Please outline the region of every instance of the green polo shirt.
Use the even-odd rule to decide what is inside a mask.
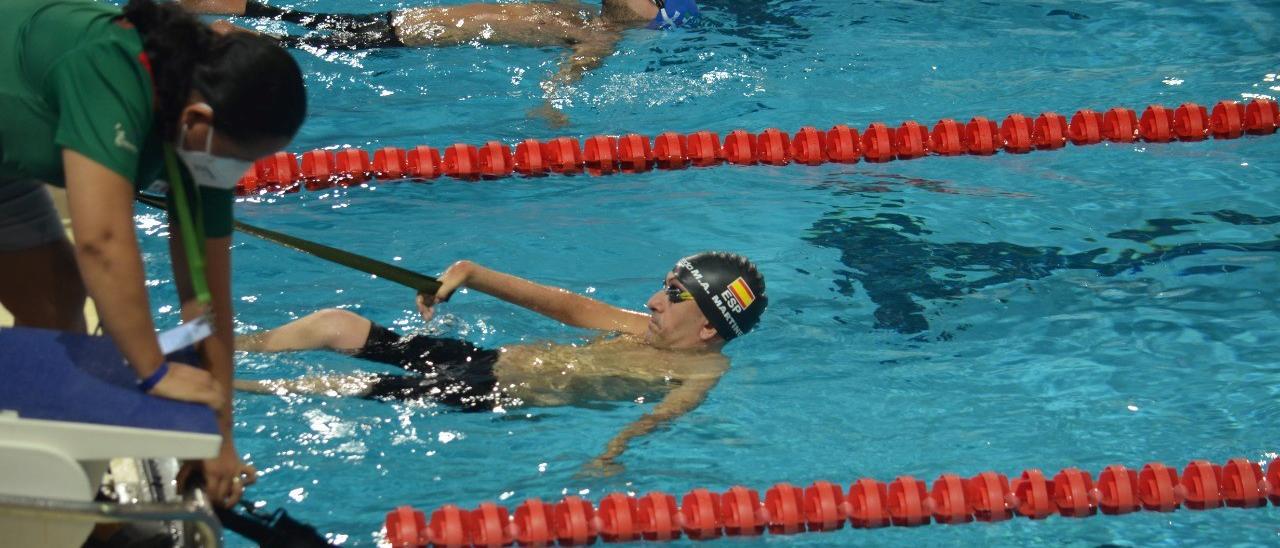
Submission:
[[[61,154],[63,148],[74,150],[133,182],[135,189],[144,189],[157,179],[165,179],[162,142],[155,125],[151,76],[141,63],[142,41],[135,29],[115,24],[121,13],[120,8],[91,0],[0,0],[0,185],[12,180],[35,179],[59,186],[66,186]],[[200,197],[207,236],[220,237],[231,234],[232,191],[201,187]]]

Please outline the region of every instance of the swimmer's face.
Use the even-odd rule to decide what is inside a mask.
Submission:
[[[676,277],[674,273],[667,273],[660,290],[654,293],[648,301],[647,306],[651,312],[646,341],[656,347],[673,349],[701,347],[718,338],[716,331],[707,320],[687,289]]]

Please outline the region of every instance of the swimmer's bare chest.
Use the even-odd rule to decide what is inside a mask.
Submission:
[[[562,4],[469,4],[460,6],[433,8],[413,8],[396,12],[392,18],[399,38],[406,46],[447,46],[473,43],[506,44],[536,47],[570,45],[589,40],[591,36],[599,31],[594,22],[585,19],[585,13]]]
[[[581,345],[559,345],[537,344],[505,346],[494,370],[499,384],[509,395],[521,398],[526,404],[536,406],[553,406],[589,401],[627,401],[642,397],[660,396],[689,379],[719,378],[729,365],[721,354],[696,354],[659,350],[625,337]]]

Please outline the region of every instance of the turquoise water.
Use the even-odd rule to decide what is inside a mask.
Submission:
[[[390,403],[311,397],[238,396],[235,401],[238,448],[265,474],[250,494],[352,545],[373,543],[386,512],[400,504],[431,508],[581,494],[596,502],[608,492],[718,490],[740,483],[763,491],[776,482],[887,480],[904,473],[930,482],[940,474],[1079,467],[1097,474],[1107,464],[1158,461],[1180,468],[1193,458],[1271,460],[1280,438],[1280,260],[1280,136],[1194,143],[1100,145],[1029,154],[927,159],[877,164],[696,169],[598,178],[582,176],[476,182],[388,183],[239,203],[236,213],[243,220],[433,274],[464,258],[638,310],[676,258],[705,249],[729,249],[755,258],[768,280],[771,307],[758,331],[726,348],[734,366],[702,406],[670,427],[640,440],[621,458],[626,472],[610,478],[576,476],[609,438],[653,405],[615,401],[592,408],[513,409],[504,414],[461,414],[426,402]],[[541,100],[537,81],[554,68],[559,50],[488,46],[365,52],[297,52],[309,85],[312,113],[291,150],[337,145],[372,148],[642,132],[850,126],[1009,114],[1201,102],[1280,95],[1280,10],[1269,2],[975,2],[705,1],[702,26],[676,33],[629,32],[615,55],[574,89],[570,127],[554,130],[524,114]],[[242,333],[275,326],[318,309],[341,306],[406,331],[426,329],[489,346],[536,340],[578,342],[589,335],[475,293],[457,296],[428,327],[417,318],[410,290],[238,235],[235,250],[237,325]],[[808,544],[1275,544],[1280,538],[1276,508],[926,527],[728,541]],[[332,353],[239,356],[238,376],[263,379],[386,369]],[[162,232],[148,211],[140,231],[158,306],[173,294]],[[298,3],[319,10],[372,12],[395,4],[349,0]],[[174,310],[159,309],[167,324],[177,322]]]

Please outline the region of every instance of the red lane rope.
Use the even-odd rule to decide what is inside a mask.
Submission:
[[[1174,109],[1152,104],[1139,114],[1121,106],[1102,112],[1080,109],[1070,118],[1048,111],[1033,119],[1021,114],[1010,114],[1000,124],[979,115],[964,123],[951,119],[940,120],[931,129],[911,120],[894,129],[876,121],[862,131],[840,124],[826,131],[806,126],[792,135],[771,127],[756,135],[739,129],[721,136],[708,130],[685,135],[667,131],[650,140],[646,135],[592,136],[581,143],[574,137],[561,137],[545,141],[526,139],[511,147],[495,140],[479,146],[458,143],[441,150],[424,145],[406,149],[389,147],[370,152],[361,149],[311,150],[299,156],[285,151],[261,160],[239,181],[235,192],[241,196],[358,185],[372,178],[426,180],[444,175],[461,180],[494,179],[513,175],[536,176],[552,173],[602,175],[713,166],[727,162],[736,165],[770,165],[875,162],[913,159],[931,155],[993,155],[1000,151],[1017,154],[1062,148],[1068,143],[1079,146],[1110,142],[1166,142],[1240,138],[1243,134],[1268,135],[1276,132],[1280,114],[1276,101],[1258,98],[1245,105],[1231,100],[1218,102],[1210,112],[1196,103],[1185,103]]]
[[[912,476],[900,476],[886,484],[873,479],[861,478],[845,488],[822,480],[802,489],[782,482],[768,489],[762,502],[757,491],[738,485],[721,494],[695,488],[683,497],[678,507],[674,496],[656,491],[637,498],[620,493],[607,494],[596,506],[578,496],[568,496],[553,505],[531,498],[513,510],[487,502],[470,511],[451,504],[435,510],[428,521],[424,513],[404,505],[386,514],[386,538],[394,547],[535,546],[592,544],[598,538],[611,542],[678,540],[682,535],[698,540],[730,536],[780,535],[843,529],[847,521],[853,528],[1005,521],[1016,515],[1039,520],[1055,514],[1075,518],[1125,514],[1140,511],[1171,512],[1177,509],[1205,510],[1223,507],[1254,508],[1280,504],[1280,459],[1271,462],[1264,477],[1260,464],[1238,457],[1221,466],[1202,460],[1191,461],[1181,473],[1160,463],[1147,463],[1138,472],[1119,465],[1108,466],[1096,478],[1077,468],[1065,468],[1049,479],[1038,469],[1028,469],[1010,481],[1004,474],[984,472],[969,478],[944,473],[929,486]]]

